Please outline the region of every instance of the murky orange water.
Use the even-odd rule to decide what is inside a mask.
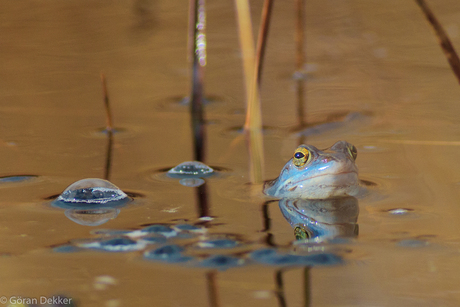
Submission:
[[[345,263],[339,266],[304,268],[279,268],[254,264],[222,271],[145,261],[138,252],[120,253],[89,251],[56,254],[51,248],[78,239],[92,238],[94,229],[134,229],[146,224],[186,220],[197,223],[199,215],[196,190],[158,176],[156,171],[193,159],[189,111],[178,103],[190,89],[187,56],[187,4],[178,1],[137,1],[125,2],[73,1],[42,3],[34,1],[0,2],[0,113],[1,119],[0,176],[32,174],[39,177],[22,182],[0,184],[0,296],[40,297],[61,294],[74,298],[78,306],[454,306],[460,301],[458,286],[460,265],[458,222],[460,216],[459,111],[460,88],[429,26],[415,2],[387,1],[326,1],[307,4],[307,50],[306,121],[320,121],[333,113],[357,112],[368,115],[367,120],[306,137],[305,141],[320,148],[332,145],[339,138],[356,145],[361,179],[377,183],[359,201],[359,235],[339,248]],[[205,91],[214,101],[206,106],[207,130],[207,164],[228,170],[206,182],[209,215],[214,217],[210,233],[232,234],[259,247],[269,244],[302,250],[302,245],[293,245],[293,230],[281,213],[276,201],[265,206],[260,186],[249,186],[248,155],[244,137],[231,129],[244,124],[244,86],[233,2],[208,2],[208,64],[206,68]],[[266,179],[275,178],[300,141],[290,129],[298,124],[294,55],[294,5],[279,2],[275,4],[261,92],[265,125],[273,128],[264,138]],[[114,135],[113,162],[110,180],[123,190],[144,195],[120,210],[119,216],[98,227],[83,226],[68,219],[63,210],[51,207],[45,198],[61,193],[65,187],[82,178],[103,177],[107,143],[105,134],[98,132],[106,124],[99,73],[106,74],[115,126],[124,130]],[[432,4],[454,42],[460,49],[459,22],[460,6],[456,1],[443,0]],[[259,21],[260,3],[252,3],[254,23]],[[388,209],[411,208],[406,215],[389,214]]]

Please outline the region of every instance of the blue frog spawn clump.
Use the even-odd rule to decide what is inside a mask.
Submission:
[[[116,186],[110,182],[106,180],[94,178],[88,178],[76,182],[67,187],[52,204],[59,207],[80,207],[83,205],[101,205],[113,207],[121,206],[130,200],[129,196]]]

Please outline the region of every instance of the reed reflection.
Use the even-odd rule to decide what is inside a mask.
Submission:
[[[343,197],[339,198],[333,198],[321,200],[311,199],[281,199],[279,202],[279,207],[284,217],[294,229],[294,235],[297,240],[310,239],[320,240],[331,239],[339,237],[356,237],[359,231],[359,227],[357,223],[359,212],[358,200],[354,197]]]

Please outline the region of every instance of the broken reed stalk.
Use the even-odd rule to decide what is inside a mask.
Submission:
[[[204,67],[206,64],[206,48],[205,25],[206,20],[205,9],[205,0],[190,0],[189,25],[189,51],[192,61],[192,89],[190,99],[190,104],[191,120],[194,145],[194,160],[205,162],[205,137],[206,133],[205,129],[203,103],[204,101],[204,89],[203,85],[204,73]]]
[[[453,71],[460,84],[460,60],[451,42],[443,28],[433,13],[424,0],[415,0],[420,7],[433,28],[436,34],[440,44]]]
[[[104,171],[104,179],[109,180],[110,178],[110,174],[112,163],[112,159],[113,137],[113,124],[112,117],[108,95],[107,85],[105,75],[101,72],[101,79],[103,91],[103,96],[106,113],[106,129],[108,141],[107,145],[106,160]]]
[[[250,162],[250,179],[252,183],[261,183],[263,178],[263,167],[264,159],[263,150],[262,127],[261,111],[259,91],[258,80],[258,66],[255,59],[254,41],[252,33],[252,25],[250,15],[250,10],[248,0],[235,0],[237,13],[237,18],[239,29],[239,36],[242,53],[245,81],[247,106],[246,107],[246,116],[244,128],[248,138],[248,142]]]

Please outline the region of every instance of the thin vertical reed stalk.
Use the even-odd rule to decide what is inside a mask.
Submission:
[[[280,269],[275,272],[276,293],[277,299],[278,297],[278,302],[280,307],[286,307],[287,305],[285,297],[284,286],[283,278],[282,277],[283,271]]]
[[[112,130],[108,130],[107,133],[107,144],[106,161],[104,171],[104,179],[106,180],[110,180],[110,177],[112,165],[112,161],[113,143],[113,132]]]
[[[258,87],[260,88],[262,76],[262,72],[265,55],[265,51],[267,43],[269,26],[271,18],[271,14],[273,5],[273,0],[265,0],[262,13],[262,18],[258,36],[256,57],[255,61],[257,69],[257,73],[256,78]]]
[[[211,272],[206,273],[206,278],[208,286],[208,292],[209,302],[210,307],[220,307],[218,295],[217,276],[216,278],[217,273],[215,271],[211,271]]]
[[[247,100],[246,113],[244,128],[248,138],[248,142],[250,162],[250,179],[252,183],[261,183],[263,178],[263,168],[264,158],[263,149],[262,126],[260,99],[258,81],[259,64],[256,62],[254,46],[254,39],[252,33],[252,27],[249,4],[247,0],[235,0],[237,12],[237,17],[239,28],[239,36],[243,59],[243,64],[246,88],[246,96]],[[263,53],[265,42],[262,38],[260,46],[259,63]],[[270,4],[266,12],[270,13]],[[269,23],[266,19],[265,22],[267,28]]]
[[[304,306],[306,307],[310,307],[311,305],[311,286],[310,267],[305,267],[304,270],[304,284],[303,282],[304,288]]]
[[[296,20],[295,43],[296,41],[296,66],[297,72],[302,72],[305,61],[304,44],[304,31],[305,17],[304,10],[305,0],[295,0]]]
[[[105,75],[101,72],[101,79],[103,91],[103,96],[106,113],[106,121],[107,143],[107,147],[105,164],[104,171],[104,179],[108,180],[110,179],[110,175],[112,164],[113,139],[113,125],[112,116],[106,81]]]
[[[112,131],[113,129],[113,124],[111,111],[110,104],[109,100],[107,87],[105,75],[106,74],[102,73],[100,75],[102,84],[104,101],[105,108],[106,114],[106,130],[108,131]]]
[[[459,83],[460,83],[460,59],[448,36],[430,8],[428,6],[424,0],[415,0],[420,7],[425,15],[425,16],[430,23],[436,34],[440,45],[444,52],[449,64]]]
[[[203,84],[204,76],[204,67],[206,64],[206,49],[205,26],[206,17],[205,14],[205,0],[190,0],[189,25],[189,50],[192,61],[192,91],[190,101],[190,106],[192,130],[194,145],[194,160],[205,162],[205,141],[206,135],[203,105],[204,97],[204,88]]]
[[[296,73],[298,77],[296,81],[297,103],[297,112],[298,124],[299,128],[304,128],[307,124],[305,117],[306,112],[304,104],[306,91],[305,86],[306,88],[306,78],[304,70],[305,58],[304,43],[305,11],[305,0],[295,0],[296,22],[295,29],[296,57]],[[305,141],[305,137],[301,135],[299,138],[299,144],[303,144]]]
[[[190,98],[190,107],[194,158],[195,160],[205,162],[205,155],[206,127],[205,125],[203,104],[204,100],[204,68],[206,64],[206,44],[205,29],[206,25],[205,4],[205,0],[190,0],[189,5],[189,31],[188,35],[189,49],[189,58],[192,63],[192,86]],[[209,212],[206,184],[195,188],[195,192],[198,209],[198,213],[199,217],[208,216]]]

